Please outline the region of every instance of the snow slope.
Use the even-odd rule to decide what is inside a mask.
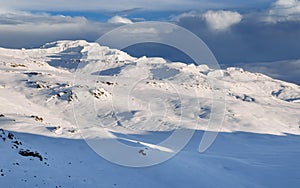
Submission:
[[[274,79],[261,74],[248,72],[238,68],[229,68],[225,70],[214,70],[204,65],[195,66],[177,62],[169,63],[160,58],[134,58],[123,52],[84,41],[60,41],[47,44],[39,49],[17,50],[0,48],[0,129],[0,185],[6,187],[161,187],[300,187],[300,152],[299,148],[300,138],[300,86]],[[195,134],[187,146],[177,155],[167,162],[147,168],[132,168],[124,167],[108,162],[95,153],[85,142],[82,137],[91,139],[101,137],[115,138],[130,145],[138,145],[151,149],[159,149],[163,152],[172,152],[171,148],[159,148],[158,144],[178,128],[195,130]],[[225,97],[224,121],[220,130],[215,126],[209,126],[210,118],[214,95],[221,98],[214,98],[221,101]],[[220,132],[214,144],[203,154],[196,151],[205,130]],[[142,151],[140,156],[147,155],[147,151]],[[109,130],[110,134],[103,134],[103,130]],[[211,85],[211,80],[215,81],[217,85]],[[74,117],[74,110],[77,119],[78,127]],[[224,77],[218,77],[220,71]]]

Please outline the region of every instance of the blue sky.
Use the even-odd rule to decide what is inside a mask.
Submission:
[[[54,0],[50,1],[42,0],[0,0],[1,5],[0,12],[0,46],[12,48],[27,48],[38,47],[48,42],[66,39],[70,40],[83,39],[91,42],[95,41],[103,34],[119,26],[136,22],[153,20],[171,22],[189,30],[201,38],[213,52],[221,64],[234,65],[242,63],[274,62],[300,59],[300,0],[255,0],[251,1],[231,0],[155,0],[150,1],[140,0],[125,1],[121,0],[112,0],[108,1],[100,0]],[[158,48],[154,51],[163,53],[156,55],[174,54]],[[298,64],[290,69],[300,69]],[[141,48],[138,55],[144,53]]]

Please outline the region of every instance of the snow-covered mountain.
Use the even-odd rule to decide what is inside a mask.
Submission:
[[[0,147],[0,185],[6,187],[162,187],[300,187],[300,147],[300,86],[274,79],[258,73],[251,73],[238,68],[228,68],[224,70],[214,70],[205,65],[189,65],[177,62],[167,62],[161,58],[134,58],[124,52],[84,41],[60,41],[44,45],[39,49],[0,49]],[[146,149],[157,149],[156,145],[176,129],[195,129],[195,135],[186,147],[172,159],[156,166],[145,168],[127,168],[110,163],[99,156],[84,142],[83,137],[91,139],[103,136],[142,146]],[[204,153],[198,153],[197,148],[205,130],[220,132],[214,144]],[[220,101],[225,105],[222,126],[209,126],[214,101]],[[140,151],[141,156],[147,155],[147,151]],[[102,134],[103,130],[108,130],[110,135]],[[216,84],[211,84],[212,79]]]

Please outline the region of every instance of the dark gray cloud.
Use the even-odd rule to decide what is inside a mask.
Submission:
[[[294,20],[287,20],[275,23],[262,21],[263,16],[259,14],[255,15],[253,14],[243,15],[243,19],[237,24],[231,26],[227,30],[221,31],[215,31],[209,28],[206,21],[200,15],[186,16],[182,17],[178,20],[178,24],[190,30],[204,40],[216,56],[221,63],[231,63],[231,64],[243,62],[275,61],[289,59],[296,59],[300,58],[299,48],[300,50],[300,21]]]

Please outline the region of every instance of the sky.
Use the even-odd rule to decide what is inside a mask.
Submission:
[[[100,0],[54,0],[50,1],[42,0],[0,0],[0,47],[17,48],[29,48],[38,47],[48,42],[59,40],[73,40],[82,39],[92,42],[97,40],[100,36],[109,31],[125,24],[144,21],[161,21],[174,23],[189,30],[201,38],[213,52],[220,64],[231,66],[244,64],[256,66],[260,63],[273,62],[275,68],[275,62],[280,65],[291,66],[290,70],[300,70],[300,63],[281,64],[290,60],[297,63],[300,58],[300,0],[254,0],[250,1],[232,0],[153,0],[149,1],[141,0],[112,0],[108,1]],[[162,47],[156,46],[156,50],[150,50],[161,56],[175,54]],[[136,48],[130,52],[137,52],[131,55],[140,55],[149,52],[149,48]],[[168,57],[176,60],[189,61],[181,57]]]

